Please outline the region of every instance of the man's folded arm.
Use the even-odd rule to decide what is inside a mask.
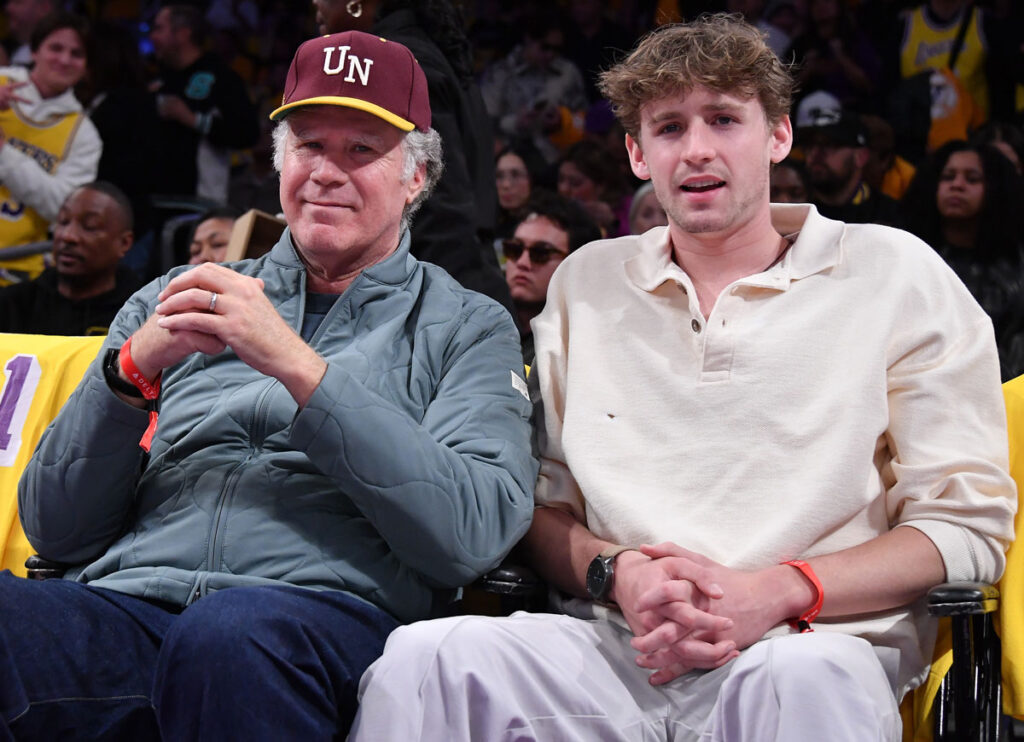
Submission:
[[[368,389],[339,365],[330,363],[320,385],[293,423],[292,441],[355,502],[401,560],[440,586],[462,586],[497,563],[526,531],[533,510],[532,494],[537,468],[530,449],[529,404],[521,378],[523,369],[517,334],[508,314],[495,304],[474,309],[445,352],[445,369],[422,421],[418,421],[389,400]]]

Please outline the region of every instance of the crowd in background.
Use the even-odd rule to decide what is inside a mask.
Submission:
[[[792,116],[797,148],[772,174],[773,201],[813,202],[824,215],[850,222],[875,222],[906,228],[931,244],[957,272],[993,319],[1007,379],[1024,371],[1024,6],[1011,0],[567,0],[558,3],[430,0],[316,0],[309,4],[269,0],[209,0],[169,6],[150,0],[7,0],[0,93],[0,130],[22,102],[9,82],[27,79],[52,103],[39,81],[47,46],[35,31],[59,13],[72,13],[86,22],[59,26],[83,64],[66,74],[60,94],[76,98],[87,119],[66,140],[81,148],[98,135],[103,151],[73,173],[60,162],[36,179],[52,185],[47,200],[17,189],[29,163],[5,168],[6,147],[0,146],[0,182],[7,190],[3,218],[20,201],[34,209],[33,229],[0,240],[2,248],[53,236],[59,205],[77,187],[94,180],[107,181],[125,193],[134,213],[134,240],[123,261],[144,280],[208,251],[212,232],[194,235],[200,214],[214,214],[222,243],[233,216],[251,208],[279,212],[269,113],[280,101],[289,59],[300,42],[319,33],[358,29],[396,38],[414,50],[428,74],[435,123],[445,143],[448,174],[414,225],[413,251],[516,310],[528,350],[528,320],[543,303],[544,279],[573,248],[576,225],[537,251],[517,235],[533,212],[565,213],[550,197],[574,200],[601,235],[638,233],[667,221],[652,191],[631,174],[620,124],[596,87],[596,75],[656,25],[721,10],[738,13],[760,28],[780,58],[793,64],[799,85]],[[35,279],[42,265],[14,264],[4,280]]]

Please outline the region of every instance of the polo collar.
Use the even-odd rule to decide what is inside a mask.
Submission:
[[[784,291],[792,282],[828,270],[842,261],[845,224],[821,216],[812,204],[772,204],[771,217],[773,226],[779,234],[792,240],[792,244],[780,261],[766,271],[741,279],[737,283]],[[650,293],[668,281],[690,286],[691,280],[672,258],[668,227],[648,231],[639,238],[640,248],[637,254],[625,261],[625,271],[630,281],[640,289]]]

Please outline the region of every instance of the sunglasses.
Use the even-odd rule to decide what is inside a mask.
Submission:
[[[517,261],[525,249],[529,256],[530,262],[535,265],[541,265],[547,263],[552,257],[557,256],[565,257],[568,253],[563,252],[548,242],[538,241],[528,246],[520,239],[506,239],[502,241],[503,256],[508,260]]]

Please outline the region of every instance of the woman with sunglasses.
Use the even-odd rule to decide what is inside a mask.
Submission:
[[[587,243],[601,238],[600,230],[585,210],[575,202],[554,194],[540,193],[529,202],[525,217],[516,226],[513,237],[502,241],[502,249],[505,259],[505,274],[515,309],[515,318],[520,331],[524,359],[527,365],[531,365],[534,357],[533,338],[529,322],[544,308],[548,285],[555,270],[570,253]]]

